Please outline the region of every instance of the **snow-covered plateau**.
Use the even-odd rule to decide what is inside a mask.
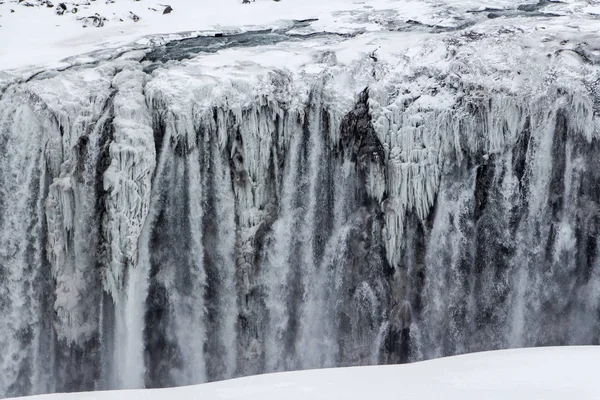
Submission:
[[[412,362],[472,352],[521,347],[600,344],[600,17],[600,5],[577,0],[528,2],[452,0],[301,1],[173,0],[168,5],[132,0],[64,2],[0,0],[0,397],[57,392],[171,387],[288,370]],[[564,353],[597,359],[598,349],[584,346]],[[421,365],[445,365],[443,361],[370,371],[418,371]]]
[[[278,400],[282,399],[297,400],[303,399],[320,400],[431,400],[435,399],[454,400],[529,400],[533,399],[556,400],[572,399],[585,400],[600,399],[600,385],[597,380],[597,369],[600,347],[583,347],[544,348],[485,352],[402,365],[339,368],[267,374],[193,386],[166,389],[117,391],[48,395],[23,398],[27,400],[159,400],[175,398],[181,400],[201,399],[206,400]]]

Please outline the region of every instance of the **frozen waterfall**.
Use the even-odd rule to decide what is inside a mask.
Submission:
[[[557,37],[528,33],[529,47],[522,32],[504,28],[482,35],[449,32],[403,44],[408,35],[394,32],[378,38],[379,53],[373,57],[374,39],[308,38],[289,51],[274,39],[261,44],[261,60],[236,61],[237,48],[190,58],[132,52],[101,62],[41,73],[29,80],[10,83],[0,90],[0,397],[48,392],[183,385],[265,372],[321,367],[407,362],[467,352],[522,346],[600,344],[600,68],[589,55],[598,52],[581,37],[566,45]],[[295,68],[276,64],[283,58]]]

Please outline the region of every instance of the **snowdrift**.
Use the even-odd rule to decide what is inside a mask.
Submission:
[[[438,399],[452,400],[485,399],[508,399],[515,400],[546,399],[600,399],[600,386],[597,379],[597,368],[600,357],[600,347],[582,346],[578,347],[563,347],[518,349],[477,353],[401,365],[322,369],[260,375],[206,384],[168,389],[119,391],[45,395],[26,398],[32,400],[151,400],[174,399],[182,400],[201,399],[205,400],[228,399],[262,400],[329,399],[361,400],[366,399],[417,399],[421,400]]]

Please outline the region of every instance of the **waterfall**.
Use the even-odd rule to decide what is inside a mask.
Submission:
[[[0,396],[118,388],[166,387],[212,381],[250,374],[308,368],[409,362],[469,352],[513,347],[600,343],[600,128],[597,66],[570,51],[545,51],[559,46],[558,39],[537,34],[545,49],[520,46],[524,33],[503,31],[494,36],[448,33],[413,43],[414,51],[375,58],[359,49],[337,59],[334,51],[311,50],[299,70],[219,60],[219,55],[201,55],[188,61],[162,52],[160,60],[136,51],[103,61],[40,74],[27,81],[9,83],[0,94],[0,378]],[[492,64],[482,50],[491,48],[500,53]],[[502,34],[503,46],[493,46]]]

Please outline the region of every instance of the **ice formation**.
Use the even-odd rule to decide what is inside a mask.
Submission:
[[[131,52],[109,60],[40,74],[25,82],[6,83],[0,96],[0,345],[0,396],[62,391],[182,385],[262,372],[331,366],[405,362],[486,349],[541,345],[598,344],[600,329],[599,198],[600,188],[597,50],[585,33],[571,32],[567,43],[557,34],[491,24],[484,30],[421,34],[398,32],[352,38],[307,38],[289,51],[279,44],[264,44],[262,57],[240,62],[235,49],[167,62],[152,60],[143,52]],[[283,58],[298,68],[277,64]]]

